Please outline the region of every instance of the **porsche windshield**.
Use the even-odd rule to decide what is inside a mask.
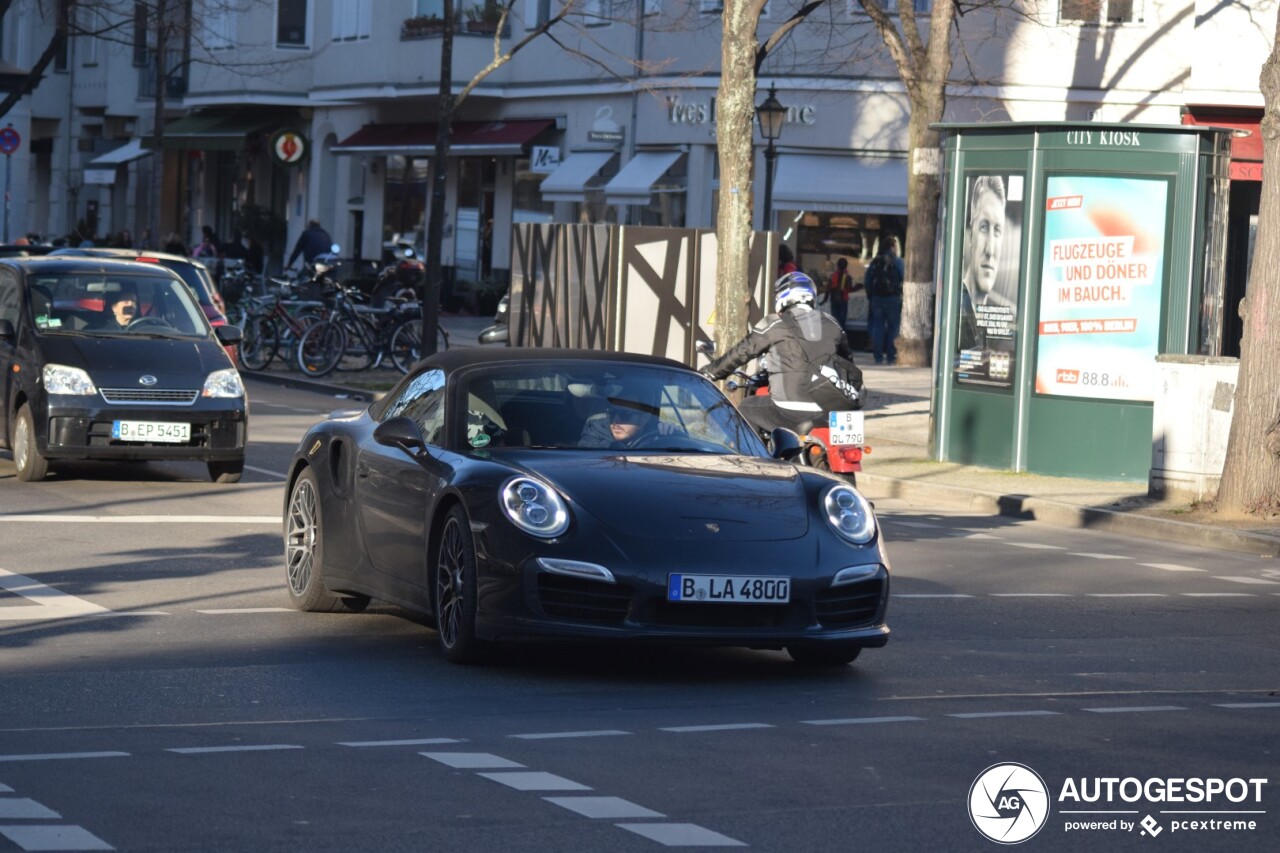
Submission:
[[[507,446],[561,449],[641,450],[672,452],[765,454],[764,445],[715,386],[692,372],[641,364],[584,361],[508,365],[467,374],[460,399],[466,401],[465,423],[460,425],[464,443],[472,447]]]
[[[28,284],[29,301],[34,325],[40,333],[193,338],[205,336],[210,332],[203,313],[188,287],[179,280],[159,276],[106,274],[98,273],[75,273],[32,277]]]

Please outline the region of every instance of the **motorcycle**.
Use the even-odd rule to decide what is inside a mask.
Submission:
[[[799,455],[800,464],[840,475],[856,486],[856,474],[862,470],[863,456],[871,454],[872,448],[865,443],[865,416],[860,408],[855,410],[832,411],[827,413],[825,422],[805,422],[799,434],[801,448]],[[737,369],[725,384],[730,391],[741,389],[752,395],[769,395],[768,371],[760,371],[753,375]],[[699,342],[696,349],[710,356],[715,346],[709,342]],[[770,431],[752,424],[768,445],[771,441]]]

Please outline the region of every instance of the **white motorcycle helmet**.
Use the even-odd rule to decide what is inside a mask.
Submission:
[[[798,271],[788,273],[778,279],[774,284],[775,306],[775,312],[779,312],[794,305],[802,303],[813,305],[816,300],[817,289],[813,281],[808,275]]]

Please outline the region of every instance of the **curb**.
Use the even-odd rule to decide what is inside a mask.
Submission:
[[[919,482],[863,472],[858,475],[858,485],[870,498],[899,499],[924,502],[975,511],[983,514],[1033,520],[1061,527],[1097,530],[1118,534],[1263,556],[1280,556],[1280,541],[1273,537],[1126,512],[1081,506],[1027,495],[989,492],[962,486]]]

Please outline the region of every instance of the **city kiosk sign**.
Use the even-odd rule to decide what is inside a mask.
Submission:
[[[945,209],[935,369],[935,454],[938,459],[1009,470],[1104,479],[1146,481],[1152,465],[1153,406],[1161,397],[1156,356],[1198,354],[1210,333],[1206,312],[1219,302],[1223,245],[1206,243],[1206,235],[1220,233],[1227,169],[1229,131],[1208,127],[1086,123],[1011,123],[934,126],[943,133]]]

